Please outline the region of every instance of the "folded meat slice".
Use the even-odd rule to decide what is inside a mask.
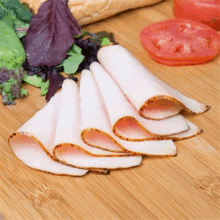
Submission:
[[[199,128],[194,124],[188,120],[186,119],[185,119],[189,127],[189,129],[185,131],[173,135],[163,136],[159,136],[148,133],[144,133],[146,134],[142,136],[143,138],[143,140],[167,140],[171,139],[175,141],[183,140],[191,138],[202,133],[203,131],[203,130]],[[134,131],[132,131],[138,126],[135,124],[133,124],[133,129],[132,128],[129,118],[124,118],[124,119],[117,123],[116,129],[117,127],[117,132],[121,137],[122,139],[126,139],[124,138],[123,137],[126,135],[127,136],[131,136]],[[139,141],[139,139],[132,139],[134,140],[129,140],[132,141]],[[122,138],[122,135],[120,134],[123,134],[124,135]]]
[[[189,113],[196,115],[203,113],[209,110],[211,107],[190,98],[184,95],[178,91],[170,87],[165,83],[151,73],[126,49],[119,45],[113,45],[101,48],[98,53],[98,60],[113,78],[136,109],[142,117],[150,119],[162,119],[170,117],[178,114],[181,110],[185,110]]]
[[[196,136],[197,135],[201,134],[203,131],[203,130],[199,128],[194,124],[188,120],[186,120],[190,128],[190,129],[184,132],[179,133],[174,135],[170,135],[169,138],[175,141],[183,140],[191,138]]]
[[[87,70],[83,70],[81,75],[80,88],[80,96],[81,104],[80,102],[81,118],[81,130],[82,128],[81,136],[84,142],[91,146],[108,150],[114,152],[119,152],[128,151],[136,154],[149,155],[165,156],[170,155],[176,155],[176,148],[174,144],[171,140],[167,141],[151,141],[133,142],[125,141],[121,139],[114,135],[112,131],[112,127],[101,95],[92,73]]]
[[[81,74],[80,85],[80,101],[81,123],[81,136],[83,141],[88,144],[88,145],[107,150],[113,152],[125,152],[124,148],[114,140],[111,136],[107,134],[110,129],[111,132],[111,126],[107,114],[106,109],[93,76],[89,70],[83,70]]]
[[[60,175],[82,176],[86,174],[89,170],[75,168],[68,166],[58,162],[50,157],[43,149],[38,141],[35,141],[33,137],[27,135],[29,134],[20,135],[17,134],[11,141],[10,145],[11,145],[13,150],[15,154],[22,162],[28,166],[37,170],[44,171],[55,174]]]
[[[100,64],[96,62],[94,62],[90,65],[90,69],[94,75],[97,84],[100,92],[102,96],[113,130],[114,134],[123,140],[136,141],[146,140],[152,137],[151,133],[158,136],[164,136],[171,135],[185,131],[189,129],[189,127],[185,119],[180,115],[175,116],[162,120],[151,120],[140,117],[138,113],[131,103],[128,100],[119,87],[112,78]]]
[[[128,153],[122,153],[112,152],[101,149],[96,148],[89,146],[82,141],[81,136],[81,127],[79,93],[77,84],[73,81],[68,79],[63,82],[62,90],[61,99],[58,117],[54,143],[53,154],[57,159],[65,164],[71,165],[75,167],[90,169],[98,168],[103,169],[115,169],[132,167],[140,165],[142,161],[142,156],[128,156]],[[88,113],[89,115],[89,108]]]
[[[17,132],[10,136],[9,140],[9,144],[13,151],[16,156],[24,163],[28,166],[35,169],[61,175],[65,175],[82,176],[86,174],[88,170],[74,168],[60,163],[57,160],[49,151],[48,149],[53,146],[54,136],[56,127],[56,123],[58,114],[60,98],[60,93],[57,93],[44,108],[39,111],[17,131]]]

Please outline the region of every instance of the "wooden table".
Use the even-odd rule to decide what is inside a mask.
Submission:
[[[208,63],[203,65],[176,67],[172,67],[161,65],[151,60],[140,44],[139,33],[147,25],[162,20],[173,17],[172,0],[168,0],[155,6],[130,11],[123,13],[101,22],[85,27],[91,31],[98,31],[105,30],[115,33],[116,40],[130,51],[153,73],[170,85],[187,95],[212,107],[210,111],[200,116],[190,117],[191,121],[204,130],[204,133],[192,139],[176,142],[178,153],[178,157],[160,158],[144,158],[142,166],[128,170],[113,171],[109,176],[90,173],[84,177],[57,176],[34,170],[29,168],[16,158],[7,144],[8,137],[26,121],[34,115],[36,111],[42,108],[45,104],[44,98],[40,96],[40,90],[27,85],[29,96],[24,99],[17,100],[17,106],[4,106],[0,103],[0,141],[1,145],[0,152],[0,211],[2,218],[13,220],[28,219],[32,220],[47,219],[59,220],[74,219],[195,219],[220,219],[220,178],[219,174],[220,166],[219,158],[220,144],[220,95],[220,56]]]

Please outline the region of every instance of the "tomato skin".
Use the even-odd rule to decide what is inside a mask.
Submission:
[[[173,5],[173,9],[175,17],[180,18],[184,18],[192,20],[203,23],[211,27],[216,30],[220,30],[220,0],[174,0]]]
[[[149,54],[151,58],[157,62],[167,65],[177,66],[184,65],[201,64],[209,61],[215,57],[219,53],[220,47],[220,36],[215,30],[208,26],[191,20],[185,19],[174,18],[151,24],[143,29],[140,34],[141,43],[144,48]]]
[[[196,65],[205,63],[212,59],[211,56],[208,60],[208,58],[200,58],[192,60],[191,59],[187,60],[188,59],[184,60],[167,60],[160,57],[154,56],[154,55],[149,53],[150,57],[155,61],[162,64],[170,66],[174,66],[191,65]]]

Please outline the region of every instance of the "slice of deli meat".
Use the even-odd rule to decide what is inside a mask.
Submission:
[[[159,136],[165,136],[174,134],[182,132],[188,130],[189,126],[183,116],[179,115],[162,120],[151,120],[140,117],[138,113],[131,103],[128,100],[119,87],[112,78],[100,64],[96,62],[93,62],[90,67],[90,69],[94,75],[96,81],[106,107],[111,124],[112,125],[114,134],[124,140],[135,141],[147,140],[153,136],[149,135],[152,134]]]
[[[124,169],[138,166],[142,164],[142,156],[130,156],[124,157],[126,156],[116,157],[100,157],[92,156],[79,149],[75,147],[71,147],[66,144],[61,147],[57,148],[56,153],[57,157],[64,163],[72,166],[77,167],[94,170],[92,169],[107,169],[109,170]]]
[[[53,153],[57,159],[65,164],[71,165],[75,167],[85,168],[92,169],[96,168],[105,169],[112,169],[127,168],[137,166],[141,164],[142,160],[142,156],[127,156],[126,157],[127,153],[116,153],[104,150],[89,146],[82,141],[81,136],[81,127],[79,93],[77,84],[72,80],[68,79],[64,81],[62,88],[61,100],[57,122],[57,126],[55,136],[54,146]],[[89,109],[88,112],[89,115]]]
[[[33,137],[29,137],[26,133],[26,135],[17,135],[13,138],[11,139],[10,144],[15,154],[22,162],[28,166],[37,170],[43,171],[54,174],[61,175],[81,176],[85,175],[88,171],[88,170],[71,167],[58,162],[53,158],[53,159],[45,152],[39,142],[35,141]]]
[[[81,123],[81,136],[83,141],[89,145],[92,146],[110,151],[115,152],[125,152],[124,148],[113,139],[108,133],[109,129],[111,132],[111,125],[107,114],[106,109],[93,76],[89,70],[83,70],[81,74],[80,85],[80,101]]]
[[[172,141],[151,141],[133,142],[125,141],[121,139],[114,135],[112,131],[112,127],[107,112],[97,85],[94,78],[93,74],[87,70],[83,70],[82,72],[80,84],[80,96],[81,104],[80,102],[81,116],[81,127],[82,131],[81,136],[84,142],[92,146],[105,149],[110,151],[117,152],[129,151],[136,154],[149,155],[165,156],[170,155],[176,155],[176,147]]]
[[[10,136],[9,140],[9,144],[12,149],[14,153],[23,163],[32,168],[39,170],[61,175],[65,175],[82,176],[86,174],[89,170],[79,169],[67,166],[58,162],[49,151],[50,148],[52,148],[53,144],[57,118],[58,114],[60,97],[60,93],[57,93],[44,108],[39,111],[17,131],[17,132]]]
[[[203,130],[199,128],[191,122],[188,120],[187,119],[188,126],[189,124],[190,129],[184,132],[183,132],[173,135],[168,136],[173,140],[176,141],[188,139],[196,136],[197,135],[201,134],[203,131]]]
[[[184,95],[178,91],[170,87],[165,83],[151,73],[126,49],[119,45],[112,45],[101,48],[98,53],[98,60],[113,78],[136,109],[142,117],[150,119],[162,119],[170,117],[178,114],[183,109],[189,113],[196,115],[203,113],[209,110],[211,107],[190,98]]]
[[[109,116],[106,110],[106,107],[103,101],[103,97],[101,96],[100,91],[97,87],[97,83],[93,83],[95,78],[91,76],[91,72],[84,70],[81,77],[80,95],[88,96],[87,100],[82,98],[81,101],[81,111],[84,116],[82,118],[82,125],[84,129],[89,130],[88,128],[99,128],[98,136],[102,136],[100,131],[110,131],[113,125],[109,120]],[[135,141],[140,141],[140,137],[144,140],[162,140],[171,139],[176,141],[191,138],[201,133],[202,130],[186,119],[189,129],[180,133],[172,135],[165,136],[161,136],[155,135],[145,131],[144,129],[140,129],[139,125],[129,117],[124,117],[123,120],[117,118],[111,122],[117,121],[115,127],[114,133],[119,137],[124,140]],[[145,125],[146,121],[151,123],[156,126],[163,126],[163,120],[165,123],[165,129],[168,129],[166,122],[170,123],[175,125],[182,121],[183,117],[181,116],[174,116],[170,118],[162,120],[158,121],[152,120],[146,120],[140,117],[139,116],[134,108],[130,104],[129,108],[133,108],[133,112],[130,114],[136,113],[135,116]],[[123,113],[118,113],[119,109],[123,111],[122,106],[123,100],[126,101],[122,95],[122,99],[117,101],[118,95],[116,95],[116,100],[114,97],[109,99],[115,102],[109,105],[109,111],[110,115],[119,114],[123,117]],[[104,91],[111,96],[111,94],[117,86],[109,87],[113,81],[111,77],[106,77],[107,81],[103,80],[103,87],[100,83],[100,85]],[[98,63],[94,63],[90,66],[95,70],[103,70]],[[84,137],[86,133],[87,138],[92,137],[93,141],[93,145],[95,145],[93,137],[91,134],[94,129],[89,132],[82,132]],[[102,77],[102,78],[106,76],[106,72],[100,72]],[[88,107],[93,117],[89,117],[88,113]],[[118,90],[119,94],[121,93],[121,90]],[[134,136],[139,138],[130,138]],[[112,105],[114,108],[110,109]],[[112,91],[110,93],[107,91]],[[116,103],[120,103],[119,105]],[[118,145],[114,145],[115,147]],[[177,120],[182,119],[179,121]]]

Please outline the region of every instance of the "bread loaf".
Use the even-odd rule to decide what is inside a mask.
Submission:
[[[126,10],[131,9],[142,7],[154,4],[162,1],[164,0],[69,0],[68,3],[70,9],[72,13],[79,23],[81,25],[83,25],[91,23],[109,17],[118,13]],[[27,4],[36,14],[42,2],[46,1],[44,0],[20,0],[21,2]]]

